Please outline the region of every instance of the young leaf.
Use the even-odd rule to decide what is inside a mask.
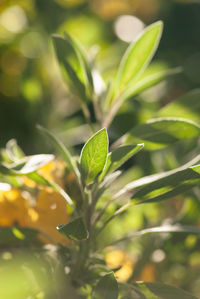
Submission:
[[[139,125],[135,127],[128,133],[123,136],[122,141],[123,139],[123,144],[138,143],[144,142],[145,148],[151,150],[159,149],[174,143],[180,140],[183,140],[189,138],[197,137],[200,133],[200,126],[194,122],[186,119],[169,117],[167,118],[159,118],[150,120],[143,124]]]
[[[10,159],[15,162],[15,161],[19,161],[18,160],[23,158],[25,156],[23,152],[19,146],[18,145],[16,140],[14,139],[12,139],[8,141],[6,145],[6,152],[7,152]]]
[[[142,149],[144,145],[143,144],[139,144],[137,145],[128,145],[122,146],[118,148],[112,152],[108,154],[107,160],[104,168],[103,171],[100,176],[100,180],[107,174],[108,174],[114,171],[127,161],[130,158]]]
[[[148,75],[143,78],[138,80],[133,84],[132,84],[127,88],[124,91],[120,97],[120,99],[121,105],[127,99],[134,96],[143,91],[157,84],[163,80],[169,77],[180,73],[182,69],[179,67],[176,68],[167,70],[160,71],[149,75]],[[173,115],[168,115],[171,116]]]
[[[77,41],[71,37],[66,33],[64,34],[67,41],[68,40],[73,46],[77,53],[78,54],[80,63],[84,77],[85,81],[85,85],[88,87],[89,91],[91,91],[92,92],[94,87],[93,84],[93,79],[90,67],[87,59],[86,54],[81,44]]]
[[[168,299],[193,299],[197,299],[197,297],[185,291],[174,286],[169,285],[158,282],[153,282],[155,283],[149,282],[137,282],[135,284],[144,295],[148,297],[145,298],[149,298]]]
[[[83,148],[81,152],[80,163],[82,176],[83,180],[85,183],[87,185],[93,182],[97,176],[103,169],[106,162],[108,151],[108,138],[106,129],[104,128],[99,131],[90,138],[86,143]]]
[[[79,217],[69,223],[65,225],[59,225],[57,228],[58,231],[62,234],[70,239],[78,241],[84,240],[88,239],[89,234],[86,228],[83,220],[82,217]]]
[[[63,158],[72,172],[73,172],[76,177],[79,183],[80,179],[80,174],[78,169],[74,161],[73,157],[72,157],[67,149],[61,141],[57,139],[57,137],[52,133],[46,129],[38,125],[38,129],[42,131],[50,140],[55,146],[61,154]]]
[[[87,98],[85,86],[84,77],[83,71],[81,65],[80,58],[75,49],[73,44],[70,39],[65,39],[58,35],[53,35],[53,39],[54,45],[59,63],[63,76],[71,90],[74,94],[78,95],[81,101],[86,102]]]
[[[133,81],[137,79],[149,64],[158,46],[162,32],[163,25],[161,21],[159,21],[147,27],[139,37],[139,38],[130,45],[124,55],[121,61],[118,72],[116,82],[116,92],[120,92],[128,86],[128,85],[133,83]]]
[[[94,291],[94,298],[97,299],[117,299],[118,297],[118,284],[113,272],[107,274],[99,280]]]

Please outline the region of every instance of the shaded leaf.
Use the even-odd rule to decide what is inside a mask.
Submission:
[[[138,143],[144,142],[145,148],[151,150],[159,149],[184,139],[196,137],[200,134],[200,126],[194,122],[190,121],[186,119],[168,117],[170,118],[158,118],[150,120],[143,124],[139,125],[135,127],[128,133],[123,136],[123,144]]]
[[[158,46],[162,31],[163,24],[159,21],[147,27],[142,33],[137,40],[132,43],[128,48],[123,57],[120,64],[117,76],[116,85],[116,90],[121,91],[135,80],[143,72],[150,62]]]
[[[145,298],[160,299],[185,299],[197,299],[197,297],[185,291],[174,286],[169,285],[158,282],[153,283],[149,282],[137,282],[135,284],[144,295],[148,297]]]
[[[108,151],[108,138],[106,129],[104,128],[99,131],[95,134],[87,141],[82,150],[80,159],[81,169],[82,176],[85,183],[87,185],[94,181],[97,176],[103,169],[106,162]]]
[[[117,299],[118,297],[118,284],[113,272],[107,274],[99,280],[94,291],[94,298],[97,299]]]
[[[65,224],[57,226],[57,230],[62,234],[70,239],[75,240],[82,241],[80,240],[85,240],[88,238],[89,234],[86,228],[83,220],[82,217],[79,217],[69,223],[64,225]]]

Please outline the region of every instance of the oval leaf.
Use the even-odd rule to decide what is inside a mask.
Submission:
[[[94,294],[94,298],[97,299],[117,299],[118,297],[118,284],[113,272],[106,274],[105,276],[100,279],[96,286]]]
[[[108,138],[106,129],[105,128],[101,130],[100,130],[87,141],[82,150],[80,159],[82,178],[86,185],[87,185],[93,182],[97,176],[103,169],[106,162],[107,157],[108,153]]]
[[[67,224],[63,225],[59,225],[57,228],[58,231],[62,234],[70,239],[78,241],[85,240],[88,238],[89,234],[86,228],[83,220],[82,217],[80,217],[76,219]]]
[[[125,88],[137,78],[143,72],[150,62],[158,46],[162,34],[163,22],[159,21],[147,27],[139,37],[139,38],[130,45],[124,55],[121,61],[118,72],[117,76],[116,85],[116,91],[121,91]]]

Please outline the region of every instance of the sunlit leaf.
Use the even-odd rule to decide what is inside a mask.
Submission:
[[[107,160],[104,168],[103,171],[100,176],[100,179],[102,179],[105,175],[110,173],[114,171],[127,161],[130,158],[142,149],[144,145],[143,144],[140,144],[136,145],[129,145],[121,146],[116,149],[112,152],[108,154]]]
[[[8,153],[9,157],[12,161],[16,161],[23,158],[24,156],[24,154],[20,147],[18,145],[16,140],[15,139],[11,139],[11,141],[10,139],[6,145],[6,152]]]
[[[85,240],[88,238],[89,234],[87,230],[83,220],[82,217],[80,217],[76,219],[67,224],[59,225],[57,228],[58,231],[62,234],[69,238],[69,239],[81,241],[81,240]]]
[[[169,178],[175,175],[178,179],[178,174],[186,171],[186,174],[188,170],[193,165],[200,162],[200,155],[198,155],[193,159],[191,160],[187,163],[175,169],[168,171],[143,177],[143,178],[136,180],[128,184],[117,193],[114,197],[117,198],[127,193],[127,192],[131,192],[139,190],[143,190],[141,189],[146,186],[151,186],[151,184],[157,185],[156,184],[157,181],[161,181],[163,179],[167,180],[169,176]],[[196,169],[196,167],[191,171],[194,171],[194,175],[196,170],[198,173],[198,166]],[[195,168],[195,172],[194,170]]]
[[[127,88],[125,89],[120,98],[121,104],[127,99],[134,96],[143,91],[157,84],[163,80],[169,77],[177,74],[181,72],[182,69],[177,67],[178,68],[166,70],[161,71],[148,75],[143,78],[138,80],[133,84],[132,84]],[[185,117],[180,115],[179,115],[181,117]],[[174,115],[170,115],[168,116],[172,116]]]
[[[178,141],[191,138],[196,137],[200,134],[200,126],[194,122],[190,121],[186,119],[168,117],[170,118],[158,118],[150,120],[143,124],[139,125],[135,127],[128,133],[123,136],[123,144],[138,143],[144,142],[145,149],[153,150],[165,147]]]
[[[121,91],[135,80],[137,79],[139,75],[143,72],[150,62],[158,46],[162,32],[163,23],[159,21],[147,27],[139,37],[139,38],[130,45],[124,55],[121,61],[117,76],[116,85],[116,91]]]
[[[132,197],[133,203],[139,203],[156,202],[161,200],[165,200],[176,196],[177,195],[185,192],[200,184],[200,165],[196,165],[177,172],[157,180],[153,182],[148,184],[135,193]]]
[[[80,160],[81,167],[81,171],[83,179],[86,184],[87,185],[92,182],[94,181],[97,176],[103,169],[106,162],[108,151],[108,138],[106,129],[104,128],[95,134],[87,141],[82,150]]]
[[[118,284],[115,277],[113,272],[107,274],[99,280],[94,291],[94,298],[97,299],[103,299],[101,298],[108,299],[117,299],[118,297]]]
[[[1,183],[0,181],[0,191],[9,191],[11,189],[11,185],[7,183]]]
[[[42,154],[39,155],[27,156],[15,163],[7,165],[1,164],[0,167],[0,172],[1,172],[8,175],[23,175],[34,172],[35,171],[39,169],[54,159],[54,155]]]

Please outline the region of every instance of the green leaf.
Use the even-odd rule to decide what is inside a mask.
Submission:
[[[141,203],[158,202],[156,201],[165,200],[171,198],[177,195],[185,192],[200,184],[200,164],[188,168],[183,170],[181,170],[167,176],[154,181],[146,185],[140,190],[135,193],[132,197],[133,202],[138,204]]]
[[[117,299],[118,297],[118,284],[113,272],[107,274],[99,280],[94,291],[94,298],[97,299]]]
[[[183,70],[179,67],[176,68],[167,70],[163,70],[146,76],[138,80],[133,84],[132,84],[127,88],[125,89],[120,98],[121,104],[127,99],[134,96],[143,91],[157,84],[168,77],[178,74]],[[184,116],[179,115],[179,116],[184,117]],[[168,116],[172,116],[174,115],[170,115]]]
[[[138,282],[134,284],[134,285],[138,287],[141,292],[145,295],[147,299],[181,299],[197,299],[197,297],[185,291],[174,286],[169,285],[158,282],[153,283],[149,282]]]
[[[86,228],[83,220],[82,217],[79,217],[67,224],[63,225],[59,225],[57,228],[58,231],[62,234],[70,239],[78,241],[84,240],[88,239],[89,235],[89,234]]]
[[[104,168],[103,171],[100,176],[100,180],[106,175],[114,171],[127,161],[130,158],[141,150],[144,146],[143,144],[140,144],[136,145],[129,145],[121,146],[116,149],[112,152],[108,154],[107,160]]]
[[[66,33],[65,34],[65,38],[72,44],[78,55],[80,63],[80,67],[81,66],[85,81],[85,84],[88,88],[90,92],[92,92],[94,87],[93,84],[93,79],[91,71],[87,58],[87,56],[84,49],[80,43],[71,37]]]
[[[176,100],[163,107],[158,113],[157,115],[163,117],[169,117],[167,116],[174,117],[181,117],[192,120],[198,122],[199,122],[200,118],[199,119],[200,111],[200,89],[196,89],[188,93]]]
[[[52,133],[46,129],[38,125],[37,128],[43,132],[50,140],[54,145],[56,148],[61,154],[64,160],[67,164],[69,168],[74,174],[78,182],[80,181],[80,174],[78,169],[73,158],[70,153],[61,141],[57,139],[57,137]]]
[[[0,167],[0,172],[1,172],[8,175],[23,175],[34,172],[35,171],[39,169],[54,159],[54,155],[51,155],[41,154],[39,155],[27,156],[20,160],[19,159],[17,163],[7,165],[5,164],[1,164]]]
[[[123,144],[138,143],[144,142],[145,149],[152,150],[159,149],[184,139],[196,137],[200,134],[200,126],[194,122],[186,119],[169,117],[170,118],[159,118],[150,120],[143,124],[139,125],[135,127],[128,133],[123,136]]]
[[[161,21],[159,21],[147,27],[139,37],[139,38],[130,45],[124,55],[121,61],[118,72],[117,76],[116,85],[116,92],[124,90],[127,86],[133,83],[133,81],[137,79],[149,64],[158,46],[161,37],[163,25]]]
[[[156,233],[179,233],[196,234],[200,234],[200,228],[196,226],[182,225],[177,224],[173,225],[164,225],[162,226],[149,228],[138,231],[137,231],[130,233],[124,237],[116,240],[107,246],[113,246],[119,243],[123,242],[127,240],[131,240],[133,238],[139,237],[147,234]]]
[[[65,39],[58,35],[53,35],[53,39],[54,45],[59,63],[63,77],[73,93],[77,95],[81,101],[86,102],[87,100],[86,90],[85,86],[84,77],[82,66],[82,62],[80,61],[80,57],[74,47],[74,45],[71,41],[71,39],[67,38]]]
[[[150,186],[153,184],[157,185],[156,184],[156,182],[161,180],[169,178],[174,175],[178,177],[180,175],[176,175],[178,174],[188,170],[193,165],[200,162],[200,155],[198,155],[193,159],[189,161],[189,162],[182,166],[172,170],[144,177],[140,179],[134,181],[128,184],[123,188],[116,194],[115,194],[114,198],[117,198],[123,196],[124,194],[139,190],[143,190],[141,189],[146,186]],[[198,168],[196,168],[196,171],[198,171]]]
[[[106,162],[108,151],[108,138],[106,129],[104,128],[99,131],[95,134],[87,141],[82,150],[81,153],[80,161],[81,169],[82,176],[85,183],[87,185],[93,182],[97,176],[103,169]]]
[[[51,187],[51,188],[57,192],[61,195],[62,195],[65,200],[66,200],[69,205],[73,207],[74,205],[71,198],[70,197],[59,185],[54,182],[52,182],[46,179],[42,176],[37,173],[38,172],[34,172],[27,175],[27,177],[31,179],[37,183],[40,184]]]

